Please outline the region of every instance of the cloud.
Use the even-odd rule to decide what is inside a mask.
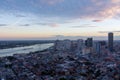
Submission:
[[[23,15],[18,14],[18,15],[15,16],[17,17],[25,17],[27,16]]]
[[[44,8],[44,6],[47,6],[45,7],[50,6],[48,7],[56,5],[60,3],[64,2],[64,0],[32,0],[29,2],[33,5],[32,6],[39,8]]]
[[[104,20],[107,19],[113,18],[119,15],[120,15],[120,0],[88,0],[90,1],[86,0],[37,0],[40,2],[38,3],[40,6],[41,8],[39,9],[45,9],[42,11],[46,13],[47,14],[48,12],[49,16],[67,17],[77,18],[88,19],[93,20],[95,22],[99,22]],[[47,4],[46,6],[42,5],[42,7],[40,4]],[[54,5],[57,4],[56,6],[52,6],[50,5]]]
[[[93,25],[87,24],[82,24],[84,25],[76,26],[70,26],[73,28],[83,28],[94,27],[98,27]]]
[[[74,28],[81,28],[92,27],[98,27],[96,26],[71,26]]]
[[[40,23],[34,23],[37,25],[43,25],[44,26],[48,24],[49,23],[38,22]]]
[[[94,22],[102,22],[104,20],[91,20]]]
[[[120,1],[120,0],[112,0],[113,3],[119,3]]]
[[[8,24],[0,24],[0,26],[8,26]]]
[[[32,26],[29,24],[21,24],[18,26]]]
[[[120,31],[120,30],[115,30],[117,31],[99,31],[99,33],[110,33],[108,32],[119,33]]]
[[[98,31],[98,33],[108,33],[112,31],[110,31]]]
[[[53,23],[47,22],[49,23],[45,22],[47,23],[44,22],[40,22],[42,23],[37,23],[35,24],[40,25],[52,27],[59,27],[59,24],[57,23]]]
[[[63,2],[65,0],[38,0],[40,1],[47,4],[52,5]]]
[[[112,18],[117,16],[117,14],[120,14],[120,6],[115,5],[115,6],[108,7],[108,8],[103,10],[103,11],[100,12],[100,16],[101,16],[106,19],[107,18]]]
[[[120,16],[120,0],[21,0],[23,1],[17,0],[1,0],[1,1],[0,5],[1,9],[5,9],[5,11],[15,11],[15,12],[17,11],[26,13],[30,13],[34,15],[39,17],[40,19],[41,15],[45,17],[57,17],[63,19],[63,18],[76,19],[88,19],[94,22],[97,22],[104,21],[104,20],[113,18],[118,17]],[[23,17],[25,16],[17,15],[17,17]],[[6,5],[8,6],[5,6]]]
[[[52,27],[59,27],[59,24],[55,23],[50,23],[49,26]]]
[[[120,0],[105,0],[107,1],[99,0],[92,0],[97,2],[93,2],[96,4],[96,8],[100,9],[99,11],[95,13],[95,15],[98,19],[98,17],[102,19],[114,18],[115,17],[119,15],[120,15]],[[94,7],[93,9],[95,9]],[[103,4],[104,4],[104,5],[103,6]],[[101,7],[102,8],[100,8],[100,7]]]

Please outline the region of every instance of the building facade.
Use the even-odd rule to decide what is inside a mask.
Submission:
[[[109,32],[111,33],[108,33],[108,47],[110,51],[113,51],[113,33]]]

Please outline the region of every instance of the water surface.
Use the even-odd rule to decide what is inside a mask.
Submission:
[[[21,47],[12,48],[6,49],[0,49],[0,57],[7,56],[12,56],[14,54],[29,53],[32,52],[41,51],[50,47],[53,46],[53,43],[47,43],[45,44],[37,44],[29,46]]]

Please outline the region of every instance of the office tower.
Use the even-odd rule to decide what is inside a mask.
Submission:
[[[87,40],[85,42],[86,47],[92,47],[93,45],[93,39],[91,38],[87,38]]]
[[[78,53],[82,53],[82,50],[84,46],[83,40],[82,39],[78,39],[80,40],[77,40],[77,49]]]
[[[84,44],[82,39],[78,39],[80,40],[77,40],[77,49],[80,50],[84,47]]]
[[[110,51],[113,51],[113,33],[109,32],[111,33],[108,33],[108,47]]]
[[[101,42],[99,41],[100,42],[96,42],[95,45],[95,49],[96,53],[100,54],[101,52]]]

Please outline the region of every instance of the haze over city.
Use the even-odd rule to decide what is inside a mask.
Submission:
[[[102,39],[106,40],[108,38],[106,37],[108,32],[114,32],[115,38],[116,40],[120,39],[119,34],[120,36],[120,24],[119,20],[120,12],[120,0],[0,0],[0,40],[21,39],[48,39],[46,40],[53,39],[64,39],[68,38],[69,39],[86,38],[86,36],[90,36],[93,37],[94,35],[94,39]]]

